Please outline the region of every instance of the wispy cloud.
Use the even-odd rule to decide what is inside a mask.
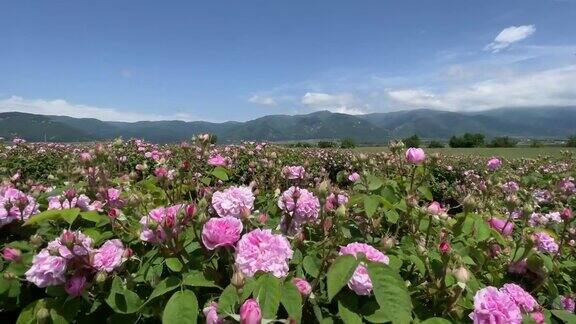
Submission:
[[[251,103],[252,103],[265,106],[272,106],[270,107],[277,106],[276,98],[275,100],[272,96],[267,96],[254,94],[247,100]]]
[[[535,25],[523,25],[521,26],[511,26],[504,29],[498,34],[492,43],[488,44],[485,48],[485,50],[490,51],[494,53],[498,52],[508,47],[512,44],[523,40],[535,33],[536,29]]]
[[[94,118],[107,121],[126,121],[130,122],[148,120],[167,120],[171,119],[178,120],[193,120],[193,116],[186,113],[179,113],[171,115],[155,114],[150,114],[134,112],[128,112],[121,109],[100,107],[71,103],[65,100],[61,99],[48,100],[44,99],[28,99],[16,96],[12,96],[5,99],[0,99],[0,112],[8,112],[15,111],[34,114],[55,115],[62,115],[80,118]]]
[[[491,79],[477,82],[467,85],[463,85],[440,91],[435,91],[424,89],[401,89],[388,91],[388,95],[393,104],[407,108],[434,108],[452,110],[478,110],[505,107],[568,106],[576,106],[576,65],[570,65],[565,67],[551,69],[530,73],[518,74],[513,76]]]
[[[354,114],[360,114],[364,112],[356,103],[356,101],[353,95],[348,93],[331,94],[315,92],[307,92],[301,99],[301,103],[306,106],[318,110],[323,109],[341,113]]]

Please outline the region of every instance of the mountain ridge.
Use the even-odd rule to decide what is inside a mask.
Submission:
[[[564,138],[576,133],[576,107],[526,107],[524,108],[504,108],[475,112],[460,112],[425,109],[419,109],[357,115],[320,111],[298,115],[277,114],[264,116],[243,122],[231,121],[220,123],[200,121],[181,121],[177,120],[126,122],[113,122],[90,118],[77,118],[65,116],[42,115],[17,112],[8,112],[0,113],[0,137],[9,138],[18,136],[30,141],[52,141],[56,142],[97,141],[119,137],[130,138],[141,138],[154,142],[164,143],[181,141],[200,133],[216,134],[220,143],[234,143],[244,140],[291,141],[352,138],[358,142],[371,143],[383,143],[392,138],[406,137],[415,134],[423,138],[438,139],[446,139],[453,135],[460,135],[467,132],[482,133],[489,137],[500,136],[508,136],[526,138]]]

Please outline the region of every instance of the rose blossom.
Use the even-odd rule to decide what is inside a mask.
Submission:
[[[47,249],[42,249],[37,255],[33,257],[32,265],[30,269],[25,273],[27,281],[34,283],[37,287],[43,288],[49,286],[61,284],[65,282],[66,264],[66,259],[57,255],[51,255]]]
[[[288,241],[283,235],[277,234],[272,234],[271,230],[267,229],[256,229],[243,235],[237,244],[236,250],[235,263],[239,271],[247,277],[253,277],[257,271],[270,272],[275,276],[281,278],[287,275],[289,268],[287,261],[292,258],[293,252]]]
[[[495,157],[492,158],[487,161],[487,167],[490,171],[494,171],[500,168],[502,164],[501,160]]]
[[[286,213],[291,216],[291,219],[287,217],[283,218],[283,227],[290,230],[289,232],[296,232],[303,224],[314,221],[318,218],[320,206],[319,200],[314,194],[307,190],[292,186],[288,190],[284,191],[278,200],[278,207]],[[290,224],[286,224],[290,220]]]
[[[303,166],[284,166],[282,169],[282,175],[285,179],[292,180],[302,179],[304,178],[306,174],[305,170]]]
[[[576,307],[575,303],[576,304],[573,298],[564,296],[560,296],[560,303],[563,309],[571,313],[574,313]]]
[[[111,272],[115,269],[121,265],[124,252],[124,247],[121,241],[117,239],[107,241],[98,249],[94,255],[92,265],[95,268],[102,271]]]
[[[426,156],[426,155],[423,149],[419,148],[415,148],[411,147],[412,148],[408,148],[405,154],[406,159],[409,163],[414,164],[420,164],[425,160]]]
[[[534,237],[538,250],[542,252],[553,253],[554,253],[558,252],[559,248],[558,244],[555,242],[554,238],[547,233],[545,232],[536,232],[538,233],[534,233]]]
[[[262,319],[261,309],[257,301],[253,299],[247,299],[243,304],[240,309],[240,324],[260,324]]]
[[[522,320],[521,310],[507,293],[500,291],[497,288],[489,286],[478,291],[474,297],[474,311],[469,316],[475,324],[503,324],[507,323],[516,324],[521,324]]]
[[[84,276],[80,275],[74,275],[74,276],[68,279],[65,284],[65,290],[69,295],[73,297],[77,297],[81,295],[86,286],[86,279]]]
[[[307,296],[311,294],[312,288],[309,282],[304,279],[298,278],[294,278],[292,281],[299,291],[303,296]]]
[[[506,236],[510,235],[512,233],[514,226],[514,222],[503,219],[492,217],[488,220],[488,224],[494,229]]]
[[[202,230],[202,241],[205,247],[210,250],[214,250],[216,248],[226,246],[233,246],[240,238],[243,227],[242,222],[237,218],[230,216],[219,218],[212,218],[205,223]]]
[[[535,310],[539,306],[537,301],[527,292],[521,287],[517,285],[512,283],[507,283],[509,284],[504,284],[500,291],[504,292],[509,295],[523,312],[531,312]]]
[[[352,182],[355,182],[359,180],[360,179],[360,175],[356,172],[354,172],[349,175],[348,176],[348,180]]]
[[[151,210],[147,216],[143,216],[140,220],[141,227],[140,238],[141,240],[154,243],[162,242],[170,235],[178,235],[186,224],[191,216],[186,212],[187,208],[185,205],[179,204],[167,207],[161,207]],[[180,218],[179,215],[183,215]]]
[[[233,186],[221,191],[215,192],[212,197],[212,206],[216,212],[221,217],[229,216],[238,217],[245,213],[252,211],[255,198],[250,187],[242,186]]]
[[[228,163],[227,159],[221,155],[219,154],[212,154],[208,160],[208,164],[212,166],[226,166]]]
[[[352,243],[340,248],[339,255],[352,255],[356,257],[358,253],[362,253],[370,261],[377,262],[385,264],[389,264],[389,258],[384,254],[368,244],[355,242],[357,243]],[[369,295],[372,290],[372,283],[365,265],[361,263],[356,269],[352,277],[348,283],[348,287],[359,295]]]
[[[206,318],[206,320],[205,324],[221,324],[224,322],[223,318],[219,317],[219,316],[217,312],[218,308],[218,304],[215,302],[213,302],[203,309],[203,313]]]

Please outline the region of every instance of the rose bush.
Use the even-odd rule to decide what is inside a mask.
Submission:
[[[576,202],[576,163],[569,153],[560,158],[515,159],[439,156],[418,148],[405,148],[401,142],[392,142],[388,152],[367,154],[335,149],[293,149],[261,143],[221,146],[212,145],[209,135],[205,134],[179,145],[156,145],[140,140],[74,145],[17,141],[0,144],[0,317],[4,322],[35,323],[101,322],[148,323],[234,323],[298,322],[305,323],[416,323],[575,323],[576,276],[576,228],[574,218]]]

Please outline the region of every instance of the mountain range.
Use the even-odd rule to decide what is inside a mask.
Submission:
[[[280,141],[295,141],[351,138],[361,143],[386,143],[389,139],[407,137],[415,134],[422,138],[440,140],[468,132],[485,134],[487,137],[506,136],[521,138],[565,138],[576,133],[576,107],[540,107],[536,108],[504,108],[475,112],[458,112],[421,109],[359,115],[352,115],[322,111],[301,115],[270,115],[243,122],[232,122],[216,123],[200,121],[187,122],[175,121],[111,122],[88,118],[75,118],[63,116],[40,115],[16,112],[0,113],[0,137],[9,138],[16,136],[32,141],[74,142],[106,140],[118,137],[129,138],[142,138],[149,141],[161,143],[176,142],[191,138],[194,134],[209,133],[217,135],[219,143],[232,143],[245,140]]]

